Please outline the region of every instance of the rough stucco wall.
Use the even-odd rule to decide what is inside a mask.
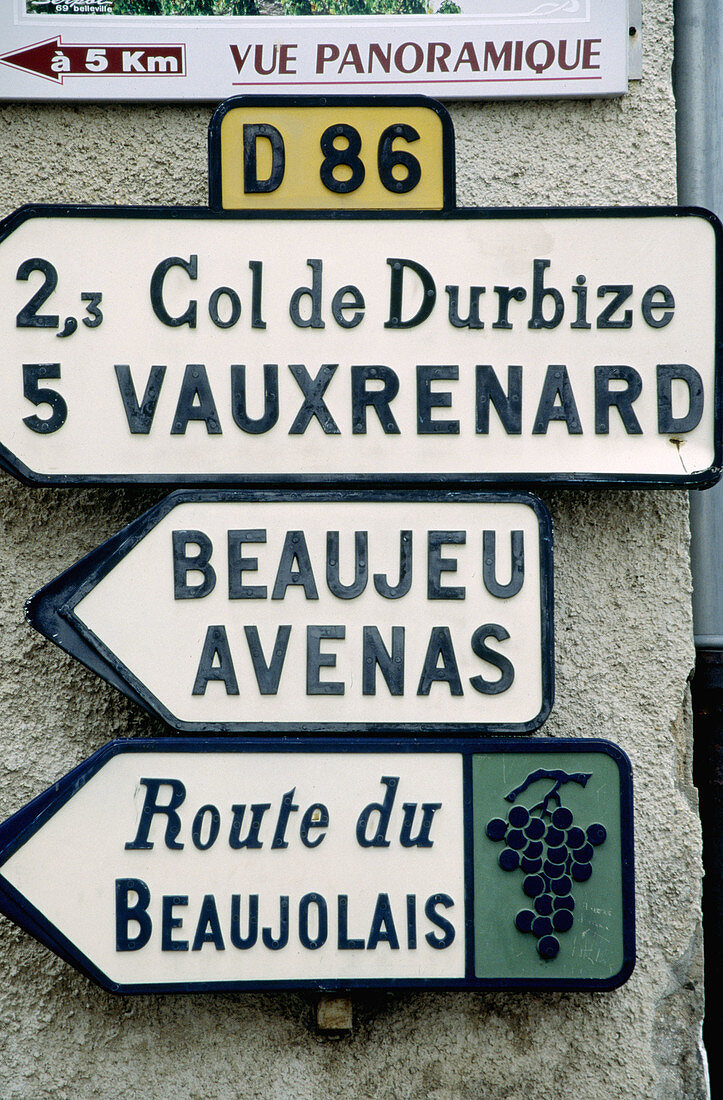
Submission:
[[[619,743],[631,757],[635,775],[638,963],[630,982],[612,993],[531,995],[414,993],[355,995],[355,1029],[349,1039],[329,1040],[313,1034],[313,997],[287,994],[114,997],[98,989],[0,917],[0,1094],[3,1098],[186,1097],[410,1098],[436,1100],[574,1097],[578,1100],[696,1100],[707,1093],[698,1043],[701,1015],[699,824],[691,778],[691,725],[685,684],[693,660],[686,496],[681,492],[560,491],[541,494],[551,508],[555,527],[557,698],[546,736],[603,736]],[[162,493],[119,489],[49,491],[25,488],[0,476],[0,539],[3,567],[0,630],[2,725],[0,744],[0,816],[6,817],[112,737],[162,735],[165,729],[25,626],[22,605],[31,593],[161,497]],[[456,133],[459,204],[503,205],[671,203],[675,201],[674,106],[670,89],[672,2],[644,0],[644,76],[622,100],[452,104]],[[205,203],[207,109],[174,107],[28,106],[0,107],[0,215],[27,201]]]

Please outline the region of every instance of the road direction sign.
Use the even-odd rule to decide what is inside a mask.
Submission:
[[[30,73],[61,86],[67,78],[79,77],[107,82],[109,78],[163,77],[168,79],[177,78],[183,79],[186,75],[186,44],[162,44],[134,43],[132,49],[122,43],[104,43],[96,40],[94,44],[68,42],[59,35],[1,54],[0,63],[24,73]]]
[[[634,965],[632,790],[629,761],[613,744],[596,740],[438,743],[403,751],[391,742],[289,745],[174,739],[112,742],[0,826],[0,909],[67,961],[113,992],[149,992],[302,986],[328,990],[374,985],[483,989],[611,989],[625,982]]]
[[[440,103],[426,97],[360,96],[236,96],[218,106],[209,125],[209,206],[215,210],[441,210],[455,207],[455,173],[454,130],[450,115]]]
[[[0,454],[7,469],[38,484],[134,481],[281,484],[387,484],[511,482],[702,485],[716,481],[721,464],[720,387],[716,352],[719,224],[712,214],[674,209],[505,211],[457,210],[434,214],[234,215],[199,209],[25,207],[0,226],[0,284],[3,292]]]
[[[35,595],[28,604],[29,621],[52,640],[175,728],[190,732],[428,732],[532,731],[549,715],[553,697],[552,546],[550,519],[542,503],[527,494],[363,494],[179,491],[164,500]]]
[[[398,91],[434,94],[448,98],[583,97],[625,94],[629,79],[641,78],[641,24],[639,0],[531,2],[527,0],[457,0],[451,13],[439,10],[443,3],[398,5],[415,11],[369,15],[371,5],[318,3],[312,18],[285,15],[286,3],[273,14],[218,18],[127,15],[114,18],[111,0],[52,0],[38,12],[38,0],[3,0],[0,10],[0,98],[74,100],[147,100],[218,101],[240,90],[303,94],[312,89],[333,92]],[[339,14],[344,7],[356,7],[356,15]]]

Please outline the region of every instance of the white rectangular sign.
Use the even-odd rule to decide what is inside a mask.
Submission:
[[[38,207],[23,208],[0,225],[0,386],[0,461],[23,477],[44,484],[93,481],[311,483],[512,482],[699,484],[715,482],[720,466],[720,402],[717,355],[719,222],[704,211],[669,209],[500,211],[464,208],[437,215],[233,215],[192,208]]]
[[[444,98],[583,97],[624,94],[630,76],[639,75],[640,20],[630,16],[628,0],[466,0],[429,6],[413,0],[406,7],[411,14],[385,15],[371,14],[331,15],[323,3],[315,4],[315,14],[299,15],[301,4],[283,0],[286,14],[233,17],[148,17],[115,14],[112,0],[26,0],[5,0],[0,7],[0,98],[76,100],[220,100],[242,92],[304,94],[312,91],[422,93]]]

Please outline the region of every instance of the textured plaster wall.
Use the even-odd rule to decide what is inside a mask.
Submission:
[[[629,983],[613,993],[532,995],[403,993],[354,996],[355,1026],[351,1037],[333,1040],[315,1035],[313,997],[287,994],[163,996],[119,999],[96,988],[0,917],[0,1098],[85,1100],[92,1097],[277,1098],[364,1098],[598,1100],[694,1100],[707,1094],[698,1040],[702,1012],[699,827],[691,775],[691,729],[686,680],[693,660],[686,495],[679,491],[560,491],[541,494],[552,509],[556,542],[557,702],[545,735],[611,738],[629,752],[635,772],[638,965]],[[0,816],[5,817],[114,736],[163,735],[163,728],[33,632],[23,621],[23,603],[29,595],[162,495],[122,489],[41,491],[0,476],[0,661]],[[455,104],[459,203],[502,205],[671,203],[675,201],[674,105],[671,94],[672,0],[644,0],[644,77],[621,100]],[[206,128],[211,109],[164,106],[30,106],[0,106],[0,215],[27,201],[205,203]]]

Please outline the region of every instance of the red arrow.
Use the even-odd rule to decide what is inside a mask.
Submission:
[[[119,45],[63,44],[61,36],[56,37],[0,55],[0,62],[60,84],[66,76],[185,76],[185,44],[141,45]]]

